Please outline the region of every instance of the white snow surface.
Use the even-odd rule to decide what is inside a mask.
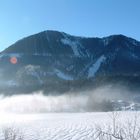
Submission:
[[[101,65],[106,59],[107,58],[103,55],[101,56],[100,56],[97,60],[89,69],[88,74],[88,78],[93,77],[94,77],[97,72],[99,69]]]
[[[0,54],[0,58],[1,58],[5,56],[14,57],[18,57],[16,58],[21,57],[22,57],[23,53],[2,53],[4,54]]]
[[[61,40],[62,43],[71,47],[73,51],[74,55],[79,57],[80,55],[79,51],[78,50],[78,49],[81,45],[79,41],[78,43],[78,40],[70,40],[68,36],[64,33],[63,34],[64,38],[62,39]]]
[[[74,79],[70,76],[66,74],[65,74],[59,70],[57,69],[55,69],[55,72],[58,77],[65,80],[72,80]]]
[[[43,80],[42,82],[40,75],[43,74],[40,72],[42,72],[40,68],[40,66],[28,65],[26,66],[25,67],[25,72],[29,75],[31,75],[37,78],[40,84],[43,84]]]
[[[5,86],[10,87],[15,86],[19,86],[19,85],[15,80],[3,81],[5,80],[0,80],[0,86]]]
[[[21,132],[21,134],[25,140],[102,140],[97,138],[98,133],[96,133],[96,128],[99,126],[104,127],[102,128],[106,129],[108,125],[112,123],[111,120],[112,113],[110,112],[108,113],[101,112],[97,113],[60,113],[30,114],[0,114],[0,128],[6,127],[11,128],[9,127],[13,128],[19,132]],[[133,121],[135,114],[134,112],[120,112],[117,114],[119,114],[117,118],[122,125],[129,120],[129,121]],[[0,131],[0,139],[4,138],[3,137],[2,133]],[[113,138],[112,138],[111,140],[118,140]],[[104,140],[109,140],[107,139],[101,139]],[[139,119],[138,122],[140,122]]]

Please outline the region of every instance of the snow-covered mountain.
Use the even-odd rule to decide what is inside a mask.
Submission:
[[[67,34],[63,32],[53,31],[46,31],[24,38],[18,41],[0,53],[0,87],[1,91],[8,91],[12,92],[16,89],[21,92],[30,92],[36,90],[42,89],[47,92],[52,91],[59,91],[63,92],[71,90],[80,89],[84,89],[90,87],[94,88],[94,87],[105,84],[110,82],[113,83],[125,81],[123,82],[127,85],[132,83],[138,86],[140,82],[140,42],[122,35],[113,35],[108,37],[100,38],[94,38],[78,37]]]

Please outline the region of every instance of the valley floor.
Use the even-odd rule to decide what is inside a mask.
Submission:
[[[106,113],[102,112],[96,113],[60,113],[26,114],[0,114],[0,118],[1,134],[0,140],[2,139],[12,131],[16,136],[17,134],[17,140],[19,136],[20,137],[23,138],[19,140],[75,140],[107,140],[112,139],[110,140],[120,139],[120,135],[122,135],[122,138],[128,140],[133,140],[134,136],[138,140],[140,139],[140,129],[139,125],[140,121],[139,115],[140,117],[140,112],[135,112],[131,111],[133,112],[110,112]]]

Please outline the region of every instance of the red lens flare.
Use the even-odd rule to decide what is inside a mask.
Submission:
[[[11,63],[13,64],[17,64],[17,58],[15,57],[11,57],[10,60]]]

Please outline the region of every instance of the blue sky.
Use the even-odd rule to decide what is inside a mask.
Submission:
[[[30,35],[36,33],[46,30],[54,30],[63,31],[70,34],[74,35],[92,37],[101,37],[110,35],[115,34],[123,34],[134,38],[140,41],[140,0],[0,0],[0,51],[22,38]]]

